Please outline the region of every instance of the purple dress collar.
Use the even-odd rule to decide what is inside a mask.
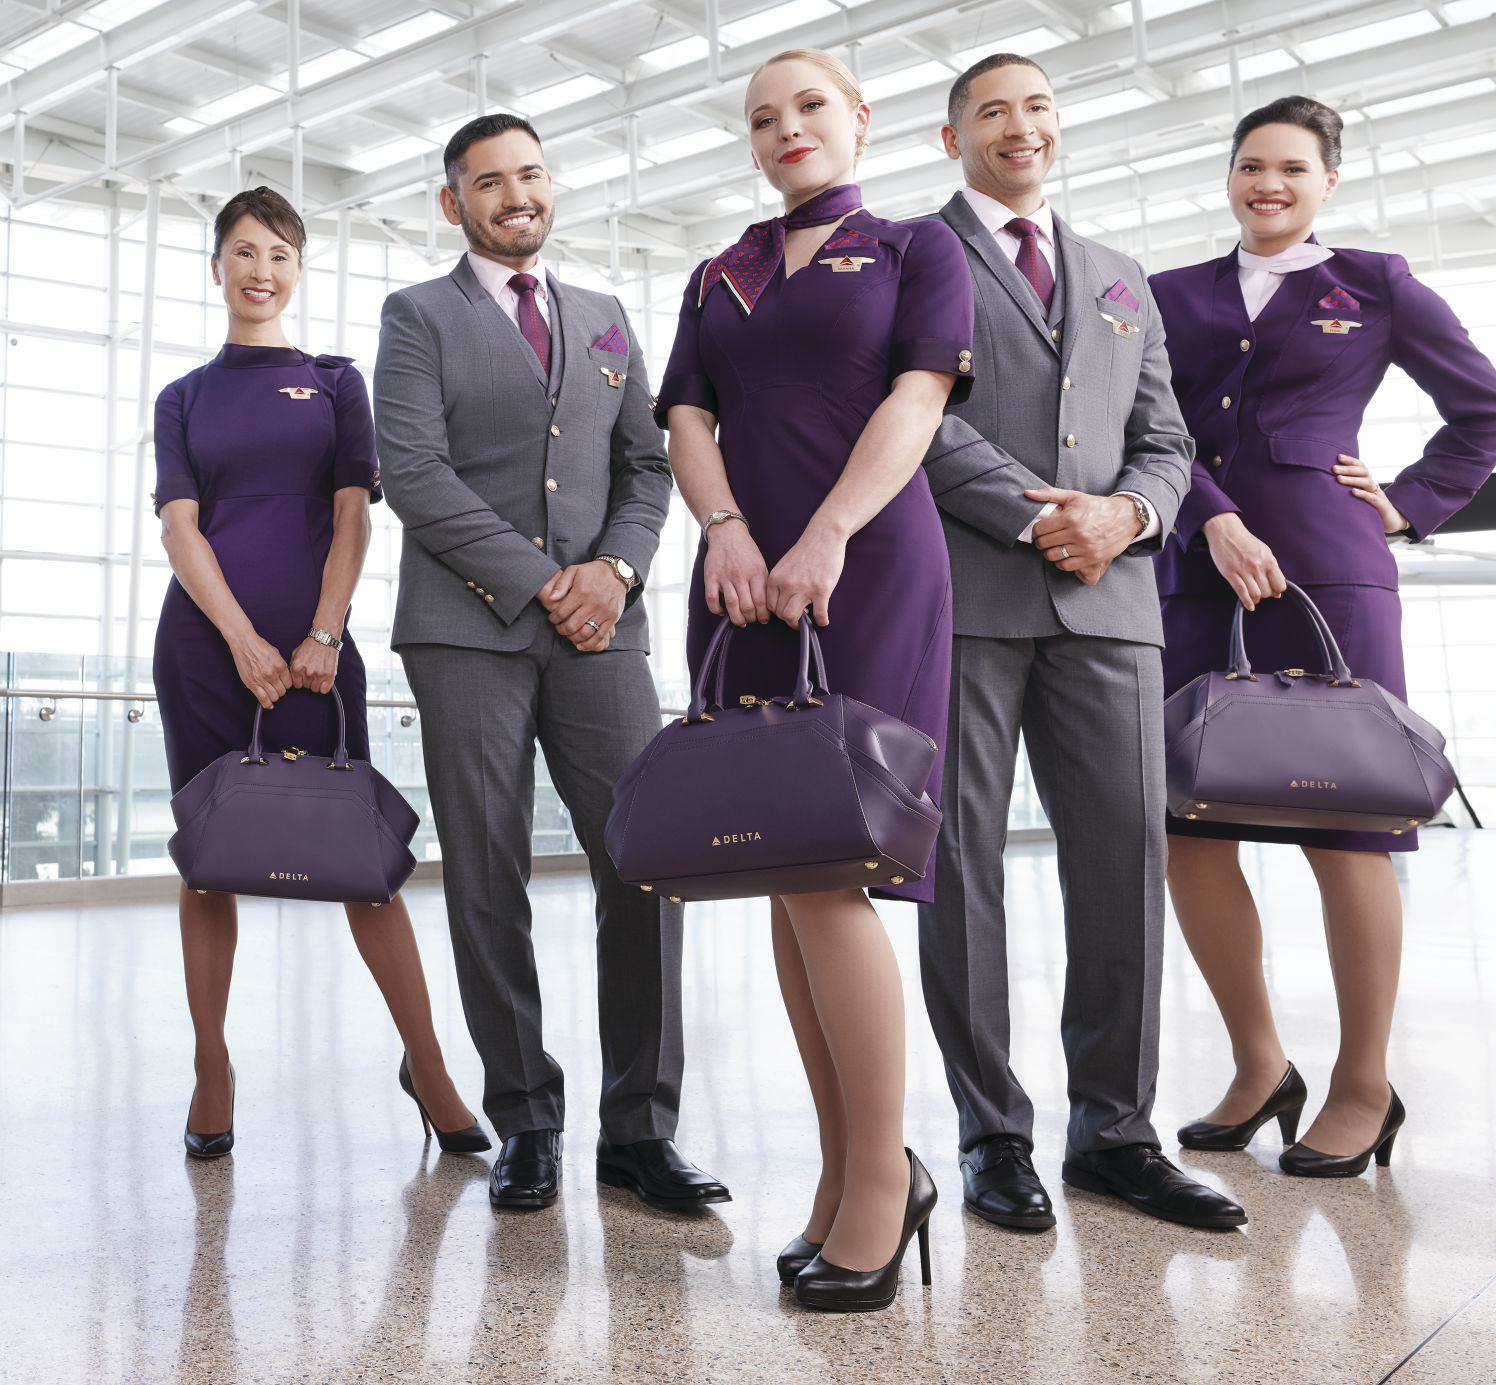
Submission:
[[[274,347],[246,345],[226,342],[210,364],[232,369],[299,366],[307,360],[306,354],[296,348]]]
[[[736,243],[707,263],[703,272],[697,302],[700,307],[713,286],[722,281],[746,318],[782,262],[786,231],[832,223],[862,208],[861,188],[852,183],[827,189],[783,216],[750,225]],[[833,250],[878,243],[874,238],[843,228],[822,248]]]

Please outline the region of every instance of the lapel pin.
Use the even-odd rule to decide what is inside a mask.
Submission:
[[[607,383],[614,388],[621,388],[623,382],[626,378],[626,372],[604,366],[599,368],[601,372],[607,379]]]
[[[1364,325],[1358,322],[1335,319],[1321,319],[1319,320],[1311,320],[1311,324],[1319,327],[1326,334],[1348,335],[1351,328],[1359,327]]]
[[[278,392],[288,395],[291,399],[302,400],[309,399],[319,391],[301,386],[294,387],[282,387]]]
[[[818,263],[830,266],[834,273],[847,272],[859,272],[864,265],[875,262],[875,257],[853,256],[842,256],[819,259]]]

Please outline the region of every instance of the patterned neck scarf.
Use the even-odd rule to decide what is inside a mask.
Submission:
[[[708,293],[719,281],[723,283],[746,318],[782,262],[787,231],[832,223],[862,207],[860,188],[852,184],[830,188],[796,207],[790,214],[748,226],[740,240],[706,264],[702,277],[697,306],[703,304]],[[876,244],[874,240],[854,231],[842,231],[833,236],[832,240]]]

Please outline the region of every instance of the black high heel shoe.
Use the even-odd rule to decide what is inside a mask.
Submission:
[[[1287,1174],[1304,1177],[1351,1177],[1361,1175],[1374,1155],[1378,1167],[1388,1167],[1396,1135],[1406,1118],[1406,1111],[1395,1091],[1389,1084],[1390,1100],[1387,1114],[1372,1146],[1359,1154],[1344,1156],[1327,1155],[1302,1144],[1295,1144],[1279,1156],[1280,1167]]]
[[[931,1284],[928,1223],[939,1196],[932,1179],[913,1151],[905,1148],[910,1164],[910,1186],[901,1238],[894,1256],[883,1268],[861,1272],[834,1265],[818,1252],[795,1280],[796,1298],[805,1306],[835,1312],[867,1312],[888,1308],[897,1296],[900,1266],[911,1237],[918,1233],[923,1285]]]
[[[815,1257],[821,1248],[821,1243],[810,1242],[801,1236],[797,1236],[779,1254],[776,1264],[781,1283],[787,1286],[793,1286],[798,1275]]]
[[[1291,1061],[1285,1075],[1257,1112],[1243,1122],[1233,1125],[1216,1124],[1200,1120],[1189,1123],[1178,1130],[1177,1137],[1181,1146],[1194,1150],[1217,1151],[1239,1151],[1245,1149],[1262,1125],[1277,1117],[1284,1144],[1289,1147],[1295,1142],[1298,1124],[1307,1100],[1307,1086]]]
[[[405,1055],[403,1055],[399,1071],[399,1082],[402,1089],[408,1094],[418,1107],[427,1139],[435,1132],[440,1147],[444,1152],[463,1153],[474,1153],[490,1150],[491,1144],[481,1126],[475,1124],[463,1130],[447,1132],[435,1127],[414,1089]]]
[[[198,1159],[211,1159],[221,1157],[231,1152],[234,1144],[233,1112],[237,1086],[235,1069],[230,1063],[231,1089],[231,1111],[229,1128],[226,1132],[210,1134],[200,1134],[192,1132],[189,1126],[184,1126],[184,1142],[187,1154]]]

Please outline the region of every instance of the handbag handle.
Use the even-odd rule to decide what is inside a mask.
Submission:
[[[1324,664],[1324,675],[1331,679],[1331,686],[1359,686],[1348,668],[1338,643],[1318,607],[1300,587],[1288,581],[1285,588],[1296,600],[1298,607],[1315,630]],[[1228,660],[1228,676],[1256,681],[1245,651],[1244,634],[1245,607],[1238,601],[1232,623]]]
[[[727,654],[735,628],[730,618],[724,614],[706,650],[683,724],[707,719],[710,709],[721,709],[725,704],[725,686]],[[823,652],[811,616],[807,612],[800,615],[800,652],[797,682],[789,706],[817,705],[814,692],[829,693]],[[709,703],[707,690],[715,675],[714,698]]]
[[[336,748],[329,768],[346,769],[350,768],[346,742],[346,719],[343,702],[335,685],[331,690],[337,712],[338,724],[338,735]],[[257,705],[254,719],[251,741],[247,753],[249,763],[265,763],[261,743],[261,725],[264,708]]]

